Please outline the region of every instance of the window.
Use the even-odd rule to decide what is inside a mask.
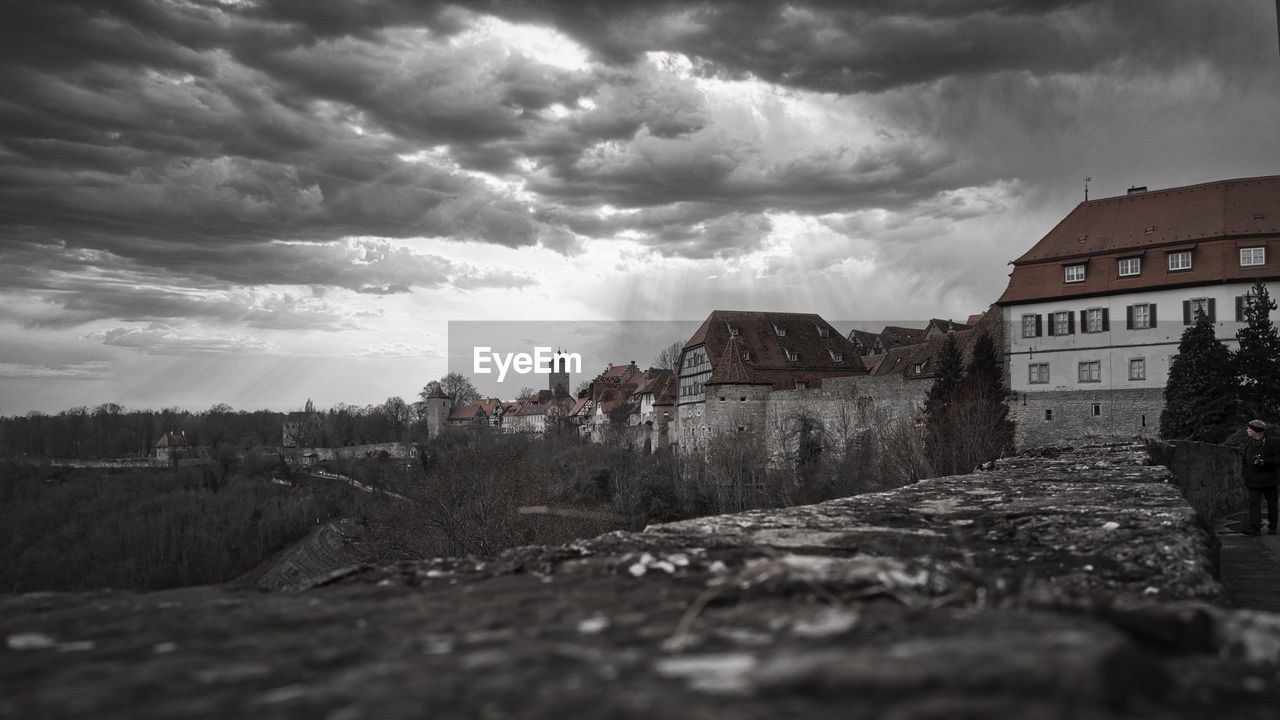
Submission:
[[[1189,325],[1193,323],[1200,314],[1204,314],[1211,321],[1215,321],[1215,302],[1213,298],[1196,298],[1183,302],[1184,325]]]
[[[730,337],[736,337],[739,335],[739,331],[737,327],[728,324],[728,330]]]
[[[1135,257],[1133,258],[1123,258],[1118,261],[1118,275],[1122,277],[1138,276],[1141,271],[1141,258]]]
[[[1086,276],[1084,264],[1078,264],[1065,266],[1065,282],[1071,283],[1084,281]]]
[[[1050,335],[1068,335],[1074,333],[1074,313],[1067,311],[1065,312],[1056,312],[1051,314]]]
[[[833,361],[838,363],[843,362],[844,358],[843,352],[838,352],[828,348],[828,351]]]
[[[1022,337],[1026,338],[1039,337],[1042,332],[1041,318],[1039,314],[1026,314],[1022,316]]]
[[[1029,378],[1028,382],[1031,384],[1047,384],[1049,381],[1049,363],[1034,363],[1029,365]]]
[[[772,324],[774,330],[777,337],[786,337],[786,329],[776,324]]]
[[[922,374],[927,366],[928,360],[926,360],[921,362],[914,364],[912,368],[913,374]]]
[[[1078,381],[1082,383],[1089,382],[1100,382],[1100,361],[1088,361],[1084,362],[1080,362],[1078,368]]]
[[[1093,403],[1092,406],[1092,415],[1096,417],[1101,415],[1101,403]]]
[[[795,351],[788,349],[784,349],[784,352],[788,361],[795,362],[798,360],[798,355]]]
[[[1147,303],[1149,304],[1136,304],[1127,307],[1127,318],[1126,325],[1127,329],[1146,329],[1155,327],[1156,321],[1156,305]]]
[[[1187,250],[1185,251],[1173,252],[1168,254],[1168,271],[1177,271],[1190,270],[1192,267],[1192,251]]]
[[[1052,409],[1044,409],[1044,421],[1053,421],[1053,413]]]
[[[819,337],[825,338],[829,336],[829,331],[827,327],[822,325],[815,324]]]
[[[1265,264],[1265,247],[1255,247],[1253,248],[1240,248],[1240,266],[1257,266]]]
[[[1097,333],[1109,330],[1108,310],[1105,308],[1095,308],[1082,311],[1081,324],[1082,331],[1088,333]]]
[[[751,351],[748,349],[742,352],[742,358],[745,362],[751,360]]]
[[[808,389],[808,385],[807,381],[797,380],[794,384],[796,390],[804,390]]]
[[[1253,297],[1251,292],[1235,298],[1235,320],[1238,322],[1247,322],[1246,311],[1252,301]],[[1265,313],[1268,318],[1270,317],[1270,309],[1266,307]]]
[[[1145,358],[1133,358],[1129,360],[1129,380],[1146,380],[1145,362]]]
[[[1155,229],[1155,225],[1147,225],[1144,229],[1144,233],[1147,234],[1153,233]]]

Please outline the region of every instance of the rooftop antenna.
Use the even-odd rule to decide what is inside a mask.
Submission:
[[[1088,200],[1088,184],[1091,180],[1091,177],[1087,176],[1084,179],[1084,199],[1086,203]],[[1280,2],[1280,0],[1276,1]]]

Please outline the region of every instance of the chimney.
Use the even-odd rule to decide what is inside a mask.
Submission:
[[[1147,191],[1147,186],[1133,186],[1128,188],[1127,194],[1131,194],[1142,193]]]

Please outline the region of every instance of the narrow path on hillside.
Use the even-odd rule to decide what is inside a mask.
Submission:
[[[1247,536],[1233,533],[1219,535],[1221,543],[1220,566],[1221,579],[1234,606],[1245,609],[1280,612],[1280,536]]]

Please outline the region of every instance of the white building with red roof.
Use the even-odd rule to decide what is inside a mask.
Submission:
[[[1151,436],[1157,432],[1169,365],[1185,328],[1202,312],[1214,320],[1217,337],[1230,345],[1242,324],[1241,305],[1255,280],[1273,281],[1280,277],[1280,176],[1221,181],[1152,191],[1135,187],[1126,195],[1081,202],[1025,254],[1014,261],[1008,286],[997,302],[1003,314],[1010,385],[1020,399],[1012,406],[1020,446],[1097,436]]]

